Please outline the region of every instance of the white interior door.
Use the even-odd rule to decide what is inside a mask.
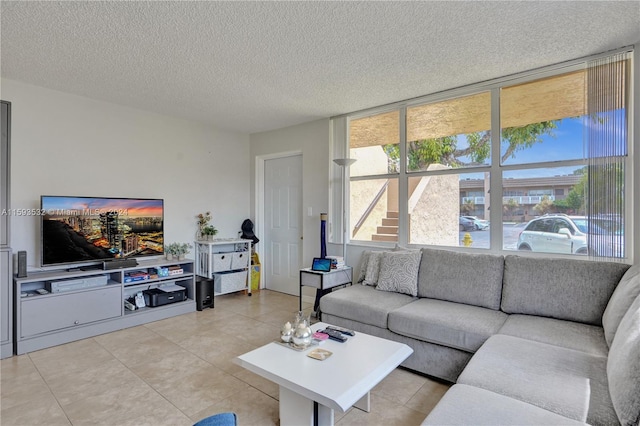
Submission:
[[[299,295],[299,277],[300,261],[302,254],[302,155],[295,155],[265,161],[264,172],[265,198],[265,237],[264,270],[265,288],[294,295]]]

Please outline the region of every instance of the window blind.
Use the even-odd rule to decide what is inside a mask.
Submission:
[[[624,258],[625,210],[625,165],[628,154],[629,116],[629,97],[631,65],[631,55],[627,52],[623,52],[590,61],[587,66],[586,79],[586,114],[585,150],[587,157],[588,184],[585,193],[588,221],[588,238],[589,256],[607,260]]]

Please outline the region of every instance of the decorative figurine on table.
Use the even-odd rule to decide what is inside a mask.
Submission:
[[[286,322],[282,328],[281,331],[281,340],[286,343],[290,342],[293,336],[293,328],[290,322]]]
[[[295,347],[301,348],[305,348],[311,344],[312,338],[312,331],[310,327],[304,322],[300,322],[296,328],[293,334],[293,342]]]
[[[296,315],[293,327],[293,334],[292,338],[294,345],[299,348],[305,348],[311,344],[312,338],[312,331],[310,327],[310,319],[308,315],[305,315],[303,311],[298,311]]]

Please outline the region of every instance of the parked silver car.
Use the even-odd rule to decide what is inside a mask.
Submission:
[[[474,223],[474,228],[477,230],[484,230],[488,229],[490,224],[488,220],[481,219],[476,216],[460,216],[463,218],[470,220]]]
[[[476,227],[474,221],[470,219],[460,216],[459,219],[459,232],[476,230]]]
[[[562,214],[550,214],[531,220],[519,236],[517,246],[518,250],[527,250],[539,252],[576,254],[587,255],[590,249],[593,255],[616,257],[621,257],[623,252],[623,240],[619,229],[611,229],[615,226],[611,223],[600,223],[601,219],[592,219],[591,227],[589,228],[588,218],[583,216],[569,216]],[[589,229],[592,236],[603,235],[621,235],[617,238],[605,238],[600,241],[594,237],[595,242],[589,250]],[[611,239],[617,242],[612,244]]]

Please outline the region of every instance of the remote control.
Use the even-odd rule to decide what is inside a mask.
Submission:
[[[347,342],[348,338],[337,331],[329,329],[327,329],[319,331],[328,335],[330,340],[331,339],[342,343]]]
[[[355,336],[355,332],[352,330],[336,326],[334,326],[330,325],[326,327],[326,329],[333,330],[337,331],[343,334],[345,334],[351,336]]]
[[[135,310],[136,308],[136,306],[132,303],[127,300],[124,300],[124,304],[125,308],[131,311]]]
[[[42,295],[50,293],[46,290],[41,288],[40,289],[36,289],[36,291],[37,293]]]

